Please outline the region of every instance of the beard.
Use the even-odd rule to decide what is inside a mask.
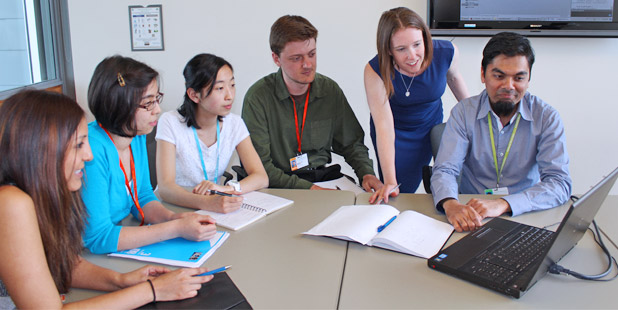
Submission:
[[[517,104],[512,101],[503,101],[491,102],[490,100],[490,105],[495,114],[501,117],[506,116],[510,116],[513,112],[515,109]]]

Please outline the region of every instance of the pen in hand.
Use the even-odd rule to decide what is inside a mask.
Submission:
[[[200,274],[194,276],[203,276],[212,275],[221,272],[225,271],[230,268],[231,268],[231,265],[227,265],[229,266],[225,266]]]
[[[394,192],[394,191],[400,187],[401,183],[400,183],[398,184],[394,187],[394,188],[390,190],[386,196],[390,196],[390,194]],[[381,204],[383,201],[383,199],[381,199],[375,204]]]
[[[218,195],[230,197],[239,197],[239,195],[231,194],[214,190],[207,190],[210,194],[211,195]]]

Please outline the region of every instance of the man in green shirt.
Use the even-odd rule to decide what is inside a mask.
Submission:
[[[348,164],[353,168],[364,189],[368,191],[379,189],[383,185],[375,176],[372,160],[368,156],[368,150],[364,143],[364,133],[342,91],[333,80],[316,72],[316,46],[317,30],[304,17],[287,15],[278,19],[271,28],[270,43],[273,59],[279,70],[257,81],[245,94],[242,116],[251,134],[251,138],[268,174],[270,187],[281,188],[314,189],[323,189],[312,182],[331,180],[340,176],[337,165],[325,168],[326,164],[331,162],[331,151],[343,156]]]

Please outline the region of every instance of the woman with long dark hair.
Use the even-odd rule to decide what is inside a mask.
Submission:
[[[209,281],[212,277],[193,277],[207,269],[181,269],[171,272],[167,268],[148,266],[123,274],[94,265],[81,258],[82,244],[81,238],[87,214],[79,193],[82,182],[84,163],[93,159],[88,140],[88,128],[83,111],[75,101],[63,95],[43,91],[27,90],[12,96],[0,106],[0,205],[0,295],[0,308],[41,309],[63,308],[62,295],[73,287],[115,292],[74,303],[77,308],[134,308],[155,300],[173,300],[195,296],[202,283]]]

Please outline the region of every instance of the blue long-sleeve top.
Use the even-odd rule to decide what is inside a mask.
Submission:
[[[82,188],[82,197],[89,215],[87,221],[83,238],[84,244],[92,253],[100,254],[117,251],[119,236],[121,228],[120,222],[131,213],[136,219],[141,220],[140,214],[127,190],[125,183],[125,177],[119,165],[120,161],[118,151],[105,131],[95,122],[90,122],[89,127],[89,140],[93,155],[93,160],[85,164],[84,184]],[[153,192],[150,180],[146,143],[146,136],[141,135],[134,138],[131,143],[131,147],[134,158],[139,204],[143,207],[148,203],[157,199]],[[131,173],[127,166],[127,174]]]
[[[566,138],[563,124],[557,111],[552,107],[536,96],[526,93],[520,102],[517,112],[522,116],[502,173],[499,186],[508,188],[509,195],[503,197],[510,205],[513,216],[532,211],[551,208],[564,204],[571,194],[571,180],[568,167],[569,159],[566,147]],[[435,205],[446,198],[457,198],[458,194],[482,194],[485,189],[497,187],[497,178],[490,139],[487,115],[491,114],[499,168],[502,164],[514,125],[512,121],[503,128],[497,116],[491,113],[487,92],[484,90],[481,94],[461,101],[453,108],[442,137],[431,180],[431,187]],[[456,177],[461,174],[461,182],[458,187]]]

